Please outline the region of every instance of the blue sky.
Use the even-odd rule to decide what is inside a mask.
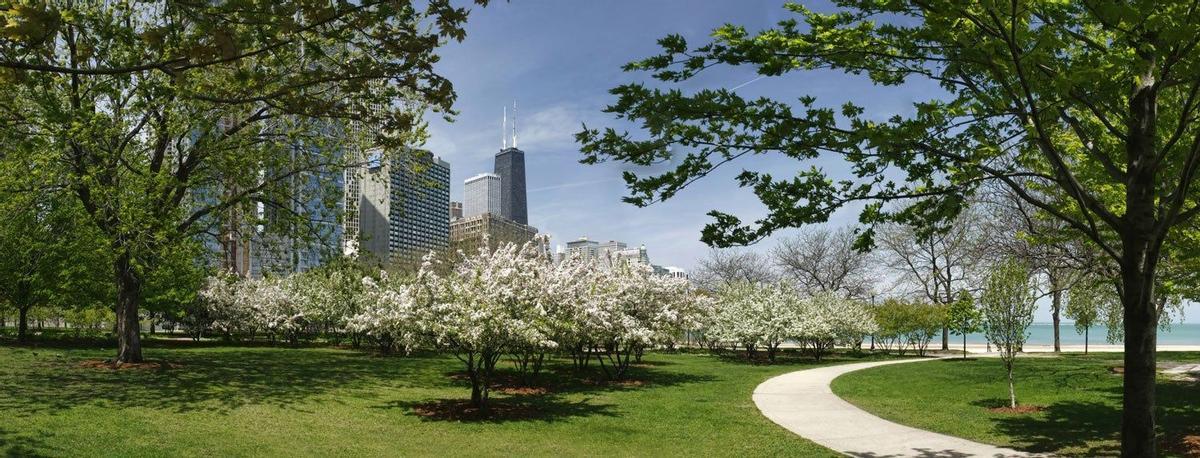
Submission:
[[[451,199],[461,201],[463,179],[492,169],[494,154],[500,149],[502,108],[518,102],[519,147],[526,152],[530,224],[551,235],[556,246],[584,235],[596,240],[621,240],[633,246],[645,243],[653,263],[692,269],[709,249],[699,241],[700,230],[710,219],[704,214],[713,209],[734,213],[749,222],[765,212],[751,192],[738,188],[732,178],[744,168],[787,175],[801,165],[785,158],[761,156],[743,160],[706,178],[669,201],[641,209],[619,201],[626,194],[619,164],[582,165],[573,136],[585,122],[589,127],[622,126],[601,110],[614,99],[607,90],[626,82],[651,82],[648,74],[623,72],[619,67],[630,61],[658,53],[656,40],[670,33],[682,34],[692,44],[704,43],[712,29],[724,23],[740,24],[752,31],[769,27],[789,16],[781,1],[753,0],[515,0],[493,2],[488,8],[475,8],[470,17],[465,42],[446,44],[438,70],[456,85],[458,115],[453,123],[430,119],[431,137],[425,146],[451,163]],[[757,75],[749,68],[717,68],[679,86],[682,90],[740,86],[740,95],[792,100],[804,94],[815,95],[821,104],[836,105],[852,100],[870,107],[872,116],[880,118],[911,111],[912,102],[936,97],[939,88],[931,84],[908,84],[901,89],[875,87],[863,78],[830,73],[811,73],[756,80]],[[835,215],[832,224],[851,224],[858,216],[851,211]],[[1188,321],[1196,322],[1200,309],[1191,307]],[[767,240],[751,249],[768,250],[774,241]],[[836,173],[839,163],[816,163]],[[1048,314],[1042,310],[1037,321],[1048,321]],[[816,3],[810,7],[821,10],[828,6]]]

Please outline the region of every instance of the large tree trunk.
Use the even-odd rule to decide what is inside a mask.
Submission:
[[[1156,271],[1161,245],[1166,233],[1157,229],[1160,224],[1171,225],[1173,221],[1159,221],[1156,172],[1157,102],[1158,83],[1154,74],[1158,67],[1152,60],[1147,62],[1147,74],[1137,82],[1129,102],[1130,113],[1126,143],[1126,165],[1128,176],[1126,180],[1125,213],[1122,217],[1120,266],[1121,272],[1124,337],[1124,374],[1121,440],[1122,456],[1126,458],[1152,458],[1156,456],[1156,435],[1155,408],[1157,308],[1153,302]]]
[[[949,330],[947,326],[942,326],[942,346],[941,351],[949,351]]]
[[[118,353],[116,361],[120,363],[138,363],[143,362],[140,339],[140,329],[138,315],[138,311],[142,297],[142,280],[135,270],[128,254],[121,254],[115,263],[115,272],[117,279],[116,329],[118,344]]]
[[[17,339],[19,343],[26,343],[28,340],[28,312],[31,306],[25,305],[19,307],[18,328],[18,334]]]
[[[1127,458],[1138,457],[1155,457],[1155,444],[1156,350],[1157,310],[1152,300],[1153,294],[1153,275],[1126,269],[1122,274],[1124,294],[1122,298],[1125,338],[1122,431],[1122,456]]]
[[[13,302],[18,309],[18,343],[25,343],[29,340],[28,329],[28,314],[33,304],[33,295],[32,286],[29,281],[22,280],[17,282],[14,293]]]

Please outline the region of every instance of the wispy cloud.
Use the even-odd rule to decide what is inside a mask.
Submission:
[[[527,117],[523,116],[519,119],[518,132],[519,147],[526,150],[555,151],[572,150],[576,149],[574,135],[578,131],[585,118],[597,116],[594,111],[588,111],[576,106],[564,104],[550,106],[539,110]]]

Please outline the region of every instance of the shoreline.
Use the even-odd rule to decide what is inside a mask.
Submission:
[[[1192,344],[1161,344],[1156,347],[1156,352],[1200,352],[1200,345]],[[1104,344],[1091,344],[1087,346],[1087,352],[1119,353],[1124,351],[1124,345]],[[1050,353],[1054,352],[1053,345],[1039,344],[1026,344],[1021,353]],[[1063,353],[1084,353],[1084,344],[1065,344],[1060,346]],[[966,347],[968,353],[988,353],[986,345],[969,343]],[[951,345],[951,351],[960,351],[964,348],[960,345],[956,347]],[[993,354],[996,348],[992,347]]]

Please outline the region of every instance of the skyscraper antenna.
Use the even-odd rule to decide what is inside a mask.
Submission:
[[[502,124],[502,150],[507,149],[507,107],[504,107],[504,112]]]
[[[517,103],[514,99],[514,118],[512,136],[512,147],[517,149]]]

